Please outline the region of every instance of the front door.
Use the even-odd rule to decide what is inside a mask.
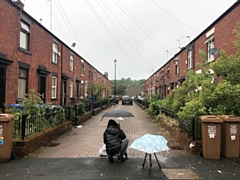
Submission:
[[[39,83],[39,92],[41,96],[41,98],[45,104],[46,101],[45,99],[46,97],[46,77],[42,76],[40,76]]]
[[[64,106],[66,105],[66,81],[63,81],[62,84],[62,104],[61,102],[62,106]]]

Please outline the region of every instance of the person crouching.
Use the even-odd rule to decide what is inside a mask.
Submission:
[[[119,154],[118,159],[122,162],[126,160],[124,159],[128,159],[126,151],[127,149],[128,143],[128,139],[127,141],[126,136],[122,129],[121,129],[119,124],[117,124],[114,120],[110,119],[108,123],[107,128],[104,133],[104,143],[106,146],[106,152],[108,155],[109,162],[114,162],[113,156]],[[123,156],[124,154],[125,158]]]

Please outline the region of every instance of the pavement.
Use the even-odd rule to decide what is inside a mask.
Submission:
[[[114,163],[109,163],[106,156],[99,156],[99,150],[103,144],[103,133],[106,128],[109,118],[105,117],[100,121],[103,114],[106,112],[119,109],[128,111],[135,115],[133,117],[125,118],[120,123],[122,128],[126,134],[129,141],[129,146],[136,139],[147,133],[152,134],[158,134],[162,135],[167,134],[161,127],[152,121],[146,113],[135,104],[132,106],[123,106],[121,104],[111,107],[105,110],[78,126],[72,128],[72,130],[56,139],[49,144],[40,148],[28,156],[14,159],[6,163],[0,163],[0,180],[75,180],[86,179],[90,180],[99,179],[126,179],[124,180],[133,179],[165,179],[195,179],[240,180],[240,158],[225,158],[223,157],[219,160],[208,160],[199,155],[192,155],[176,147],[176,142],[170,142],[170,144],[175,144],[173,149],[170,145],[169,153],[165,152],[156,153],[162,169],[160,169],[154,156],[152,156],[152,167],[150,171],[149,167],[149,160],[147,157],[144,169],[142,166],[145,154],[144,152],[139,151],[129,148],[127,149],[129,159],[124,162],[119,162],[115,156]],[[174,138],[165,137],[169,140]]]

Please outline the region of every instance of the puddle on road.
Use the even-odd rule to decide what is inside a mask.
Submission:
[[[160,162],[162,163],[166,162],[166,161],[168,157],[162,156],[163,155],[158,155],[156,154],[157,157]]]
[[[60,145],[60,143],[52,142],[51,142],[44,147],[55,147],[59,145]]]
[[[201,177],[190,169],[162,169],[162,170],[165,175],[169,180],[174,179],[178,180],[181,179],[187,180],[188,179],[201,179]]]

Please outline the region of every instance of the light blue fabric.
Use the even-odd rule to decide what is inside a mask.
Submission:
[[[141,137],[137,139],[131,144],[130,148],[137,150],[142,151],[149,154],[152,154],[157,152],[166,151],[168,152],[169,148],[168,149],[167,142],[168,142],[163,136],[157,135],[146,134]]]

